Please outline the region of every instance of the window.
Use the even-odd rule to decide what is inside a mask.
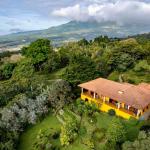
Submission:
[[[88,102],[88,99],[86,97],[85,102]]]
[[[94,92],[90,92],[90,94],[93,98],[94,96]]]
[[[110,98],[109,101],[109,103],[113,104],[114,106],[118,107],[118,102],[117,101]]]
[[[96,92],[96,98],[99,99],[99,96]]]
[[[128,109],[128,105],[125,104],[124,107],[126,109]]]
[[[83,93],[87,93],[88,91],[89,90],[83,89]]]

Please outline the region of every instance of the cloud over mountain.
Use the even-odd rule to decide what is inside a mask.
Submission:
[[[56,0],[58,1],[50,0],[0,0],[0,35],[11,33],[14,29],[20,29],[24,31],[31,30],[45,29],[54,26],[66,23],[72,20],[83,21],[95,20],[99,22],[111,21],[115,21],[119,24],[129,24],[140,26],[138,25],[146,26],[146,27],[150,25],[150,18],[149,20],[150,12],[150,0]]]
[[[150,2],[146,1],[136,0],[110,0],[112,1],[105,0],[101,1],[97,0],[94,0],[93,3],[89,3],[88,5],[82,5],[82,3],[79,3],[75,5],[67,7],[61,8],[52,12],[53,15],[56,16],[62,17],[70,20],[83,21],[95,21],[102,22],[113,21],[121,25],[124,24],[146,25],[150,25],[150,18],[149,20],[150,12]],[[89,0],[88,0],[89,2],[91,1]]]

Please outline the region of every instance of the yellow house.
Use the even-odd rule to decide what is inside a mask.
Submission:
[[[126,83],[120,83],[101,78],[100,78],[93,80],[79,85],[80,88],[81,86],[81,99],[85,101],[92,102],[96,103],[99,107],[101,111],[107,112],[111,109],[112,109],[117,113],[115,114],[126,119],[128,119],[131,117],[138,119],[147,120],[150,116],[150,84],[144,83],[138,84],[140,85],[134,85]]]

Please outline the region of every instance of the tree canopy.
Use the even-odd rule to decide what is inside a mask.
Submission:
[[[140,131],[137,139],[134,141],[133,142],[127,141],[124,143],[123,142],[122,149],[125,150],[149,150],[150,148],[150,132],[147,132],[147,133],[144,131]]]
[[[120,119],[116,118],[113,118],[113,119],[107,131],[106,138],[107,136],[108,141],[110,141],[116,143],[120,143],[125,141],[126,137],[126,131],[124,126],[121,122]]]
[[[38,66],[41,63],[48,59],[49,52],[50,54],[52,50],[52,47],[50,41],[47,39],[40,39],[36,40],[37,41],[31,43],[28,47],[24,47],[22,50],[22,54],[27,57],[30,58],[31,58],[33,64]]]
[[[68,81],[72,84],[78,85],[76,84],[80,83],[91,80],[91,79],[95,79],[95,78],[99,77],[100,73],[96,68],[97,67],[94,61],[89,58],[91,57],[79,55],[75,55],[71,60],[71,62],[69,66],[67,66],[65,71],[63,75],[63,78]]]

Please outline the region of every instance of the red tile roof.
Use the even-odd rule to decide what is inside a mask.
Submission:
[[[150,90],[150,84],[146,83],[142,83],[138,85],[139,87],[144,88]]]
[[[150,84],[143,83],[136,86],[136,85],[129,84],[125,83],[120,83],[105,79],[101,78],[100,78],[93,80],[79,85],[80,88],[81,87],[88,90],[95,92],[101,96],[106,96],[113,99],[131,106],[138,109],[142,109],[149,105],[150,103]]]

